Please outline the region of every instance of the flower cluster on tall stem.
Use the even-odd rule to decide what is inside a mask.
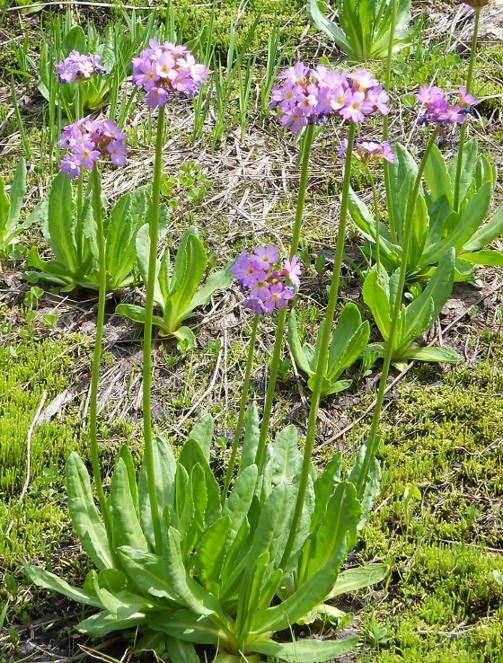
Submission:
[[[128,152],[125,142],[126,136],[119,129],[116,123],[110,120],[100,121],[93,121],[86,117],[64,128],[58,144],[62,148],[70,151],[70,155],[64,155],[61,162],[61,170],[69,175],[71,179],[78,178],[83,169],[91,171],[99,160],[108,159],[117,166],[125,166]]]
[[[165,106],[170,93],[181,94],[192,97],[197,93],[199,87],[205,80],[207,76],[207,70],[204,65],[197,63],[193,55],[185,46],[173,44],[167,41],[161,44],[155,39],[150,39],[149,44],[150,48],[145,49],[140,55],[132,60],[133,78],[133,84],[143,88],[146,93],[146,103],[153,108]]]
[[[289,68],[278,76],[280,82],[273,87],[270,108],[278,108],[280,112],[280,124],[291,129],[292,133],[297,133],[309,124],[325,123],[328,117],[337,116],[344,120],[350,120],[355,123],[363,123],[366,116],[377,110],[384,115],[388,113],[388,95],[368,71],[362,69],[351,73],[347,72],[340,73],[320,65],[312,69],[299,62],[294,66]]]
[[[353,155],[356,160],[359,161],[365,165],[372,161],[383,160],[393,164],[395,160],[391,145],[387,140],[380,143],[364,141],[355,144],[353,148]],[[345,137],[341,142],[341,146],[338,153],[338,156],[345,156],[347,150],[348,142]]]
[[[59,82],[63,84],[75,82],[79,84],[89,81],[93,74],[105,74],[105,69],[100,66],[101,56],[97,55],[85,55],[76,50],[72,50],[65,60],[56,64],[56,69],[58,73]]]
[[[437,86],[428,88],[423,86],[415,96],[417,100],[426,105],[426,109],[423,115],[419,118],[418,123],[421,125],[427,125],[431,123],[437,123],[441,129],[449,124],[457,124],[461,125],[465,123],[467,115],[472,112],[472,106],[476,104],[477,100],[462,86],[458,87],[459,93],[459,99],[454,103],[452,103],[452,95],[445,93],[443,89]]]

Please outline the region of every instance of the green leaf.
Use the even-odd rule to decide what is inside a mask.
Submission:
[[[489,244],[503,233],[503,208],[501,206],[489,222],[479,227],[469,241],[464,244],[463,250],[469,252],[477,251]]]
[[[461,256],[463,260],[479,265],[492,266],[496,266],[500,267],[503,266],[503,252],[501,251],[487,249],[489,250],[485,250],[469,253],[463,253]]]
[[[227,634],[216,626],[208,617],[197,615],[189,610],[183,609],[177,611],[172,615],[167,615],[160,613],[152,616],[149,620],[149,625],[154,629],[162,631],[182,640],[198,644],[216,645],[221,644],[226,645],[228,641]]]
[[[341,314],[333,334],[329,352],[327,378],[330,381],[335,381],[341,374],[345,370],[351,366],[360,356],[368,342],[370,331],[370,327],[368,321],[362,324],[360,313],[356,305],[352,303],[348,303],[344,308]]]
[[[418,169],[417,165],[410,153],[401,144],[396,144],[393,149],[395,159],[395,163],[390,166],[390,181],[391,187],[393,215],[396,223],[396,228],[400,239],[402,242],[405,235],[405,228],[404,224],[408,214],[408,208],[416,178]]]
[[[208,463],[210,459],[210,452],[214,429],[214,422],[212,417],[208,414],[198,419],[198,420],[193,427],[188,436],[191,439],[196,440],[201,448]]]
[[[75,220],[72,199],[71,182],[67,174],[59,173],[53,181],[48,195],[47,220],[47,234],[46,239],[54,252],[56,259],[74,273],[81,266],[78,265],[74,232]]]
[[[427,361],[451,363],[456,363],[464,360],[462,356],[461,356],[451,348],[435,347],[422,347],[420,348],[412,348],[404,354],[404,359],[412,360]]]
[[[142,590],[147,592],[153,596],[160,598],[165,598],[171,601],[176,601],[176,596],[164,575],[162,558],[154,554],[146,552],[142,549],[129,546],[121,546],[116,550],[125,571],[134,584]]]
[[[148,222],[140,227],[136,235],[136,243],[137,265],[146,288],[148,284],[148,272],[150,245],[150,239],[149,234],[150,230]],[[160,261],[157,259],[156,274],[157,274],[154,287],[154,300],[163,308],[165,304],[161,288],[159,284],[158,277],[160,266]],[[168,332],[169,330],[166,326],[163,320],[163,325]],[[120,307],[125,306],[121,304]]]
[[[189,438],[184,444],[178,462],[178,464],[183,466],[190,475],[194,466],[199,463],[204,470],[208,497],[208,505],[206,510],[205,519],[206,526],[221,516],[220,493],[218,484],[210,467],[209,466],[204,453],[197,441]]]
[[[288,326],[288,344],[294,358],[297,367],[305,373],[310,376],[315,374],[315,369],[311,366],[303,349],[300,341],[297,326],[295,310],[293,308],[289,315]]]
[[[232,528],[232,521],[229,515],[225,515],[215,521],[207,528],[198,545],[194,558],[194,560],[200,581],[206,589],[216,595],[218,595],[221,582],[221,571],[227,551],[228,545],[228,537]]]
[[[425,199],[420,193],[417,198],[412,223],[412,231],[410,241],[408,264],[408,268],[412,271],[416,269],[417,264],[421,258],[426,241],[428,228],[428,214]]]
[[[242,447],[241,456],[239,467],[238,476],[248,467],[255,463],[256,453],[258,445],[260,432],[259,425],[259,419],[258,410],[256,404],[254,402],[248,409],[246,415],[245,430]]]
[[[175,330],[169,330],[166,335],[171,335],[178,339],[182,344],[183,350],[186,351],[194,349],[197,347],[196,338],[194,334],[191,329],[186,326],[182,326]],[[163,327],[166,327],[165,323]]]
[[[66,464],[66,482],[68,498],[68,507],[72,523],[79,537],[81,544],[98,569],[110,568],[114,567],[112,555],[107,538],[106,531],[101,521],[93,499],[89,475],[85,465],[76,452],[71,452]],[[91,545],[85,545],[90,541]]]
[[[200,659],[195,650],[192,644],[189,643],[168,634],[165,639],[167,650],[171,663],[200,663]]]
[[[130,273],[136,260],[136,236],[143,218],[138,214],[134,214],[135,208],[132,201],[132,194],[127,193],[119,199],[112,209],[105,233],[106,241],[106,267],[108,276],[111,281],[110,290],[120,288]],[[142,190],[136,202],[140,207],[143,200],[143,209],[146,205],[145,194]]]
[[[294,425],[289,425],[281,430],[276,436],[272,446],[272,464],[271,480],[273,485],[279,485],[283,480],[289,483],[293,483],[300,474],[302,465],[302,457],[298,450],[298,439],[297,430]]]
[[[114,631],[122,631],[136,627],[147,622],[147,614],[139,612],[135,613],[124,619],[119,619],[113,616],[110,612],[105,610],[94,615],[80,622],[76,627],[79,631],[94,637],[102,637]]]
[[[211,297],[217,290],[221,290],[228,287],[233,281],[235,276],[226,268],[210,275],[206,280],[205,284],[195,293],[186,309],[180,314],[180,320],[184,320],[191,316],[194,310],[199,307],[205,305],[210,301]]]
[[[115,314],[127,317],[136,323],[145,324],[146,314],[146,308],[137,305],[127,304],[120,303],[116,308]],[[169,333],[165,325],[164,320],[160,316],[154,315],[153,318],[153,324],[160,327],[164,332]]]
[[[61,44],[61,51],[65,58],[69,55],[72,50],[76,50],[80,53],[86,53],[88,50],[84,33],[80,26],[75,26],[69,30]]]
[[[478,143],[476,139],[472,139],[465,143],[463,153],[463,160],[461,169],[461,173],[459,193],[459,201],[463,202],[470,187],[472,180],[477,160],[478,148]],[[456,178],[457,168],[457,163],[459,154],[458,152],[449,164],[448,170],[453,186]]]
[[[168,508],[170,512],[174,512],[174,498],[176,466],[176,461],[170,443],[161,436],[154,436],[152,443],[153,451],[156,492],[160,519],[162,520],[165,508]],[[138,486],[139,517],[142,529],[150,545],[151,549],[155,549],[155,540],[149,494],[146,462],[145,457],[140,470]]]
[[[113,547],[117,548],[121,546],[131,546],[148,551],[148,545],[139,522],[130,489],[128,471],[122,458],[118,458],[112,477],[108,502],[111,521]]]
[[[349,652],[358,644],[359,637],[352,637],[344,640],[318,640],[308,639],[290,643],[278,643],[271,640],[254,642],[246,646],[246,651],[253,652],[276,658],[287,663],[322,663],[343,655]]]
[[[119,452],[118,457],[124,461],[128,476],[129,488],[135,510],[138,514],[138,495],[136,479],[136,472],[132,455],[128,444],[123,444]]]
[[[372,269],[368,273],[363,286],[362,293],[365,304],[369,307],[384,340],[388,338],[391,325],[389,296],[378,280],[379,278],[376,270]]]
[[[320,9],[319,0],[307,0],[306,7],[307,13],[310,21],[313,26],[326,34],[347,54],[350,59],[357,59],[343,31],[332,22],[324,16]]]
[[[341,452],[337,452],[326,465],[324,470],[314,483],[315,505],[311,520],[311,531],[315,530],[325,515],[327,507],[336,489],[340,482],[340,476],[342,456]]]
[[[371,459],[367,471],[367,475],[364,481],[364,488],[363,495],[360,501],[361,511],[361,518],[358,524],[358,529],[362,528],[381,491],[381,471],[380,466],[375,456],[381,440],[381,436],[376,436],[373,442],[373,448],[371,454]],[[347,475],[347,479],[356,487],[360,481],[361,475],[368,446],[371,441],[368,437],[360,448],[356,457],[355,463]]]
[[[329,598],[334,598],[338,596],[352,592],[362,588],[371,586],[379,582],[388,575],[390,568],[388,565],[380,564],[371,564],[367,566],[349,569],[339,574],[337,580]]]
[[[180,243],[175,260],[170,285],[170,295],[164,306],[164,320],[169,330],[173,331],[178,328],[189,305],[205,273],[207,261],[204,247],[196,232],[195,227],[190,227],[184,234]]]
[[[425,165],[424,176],[426,185],[430,191],[429,196],[432,202],[443,196],[444,196],[448,202],[451,210],[453,206],[453,195],[451,178],[448,172],[446,163],[442,154],[436,145],[433,146]]]
[[[250,465],[239,474],[234,483],[231,493],[226,501],[222,512],[224,516],[228,515],[232,522],[232,537],[235,537],[250,509],[257,482],[258,474],[258,470],[257,465]]]
[[[102,604],[97,598],[92,596],[80,589],[72,586],[54,574],[46,571],[36,566],[28,565],[23,562],[23,568],[29,579],[40,587],[59,593],[79,603],[96,607],[101,608]]]
[[[310,556],[306,566],[306,574],[304,578],[312,576],[330,560],[336,551],[340,549],[342,540],[351,549],[356,543],[356,530],[361,514],[361,509],[356,497],[356,492],[352,483],[341,482],[337,487],[329,503],[316,532],[313,536],[313,543],[310,550]]]

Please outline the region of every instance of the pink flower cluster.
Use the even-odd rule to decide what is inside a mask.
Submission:
[[[466,115],[471,112],[471,107],[477,103],[476,98],[472,95],[467,93],[466,88],[462,86],[459,87],[459,99],[456,103],[451,105],[451,101],[452,95],[444,92],[440,87],[434,86],[430,88],[423,86],[415,96],[418,101],[426,105],[427,108],[423,116],[419,118],[418,123],[424,125],[431,123],[439,123],[444,126],[447,124],[463,124],[466,120]]]
[[[193,96],[197,93],[198,88],[204,81],[207,75],[207,70],[205,66],[197,63],[193,55],[186,47],[165,42],[161,46],[155,38],[149,41],[150,48],[145,49],[140,56],[132,59],[133,83],[143,88],[146,93],[146,102],[151,108],[161,107],[166,104],[169,93],[173,92]]]
[[[283,127],[289,127],[292,133],[297,133],[308,124],[325,122],[328,117],[335,116],[356,123],[364,122],[365,117],[377,110],[383,115],[387,115],[389,111],[387,104],[389,96],[368,71],[362,69],[351,73],[330,71],[324,65],[319,65],[314,69],[307,68],[302,62],[297,62],[295,66],[289,68],[279,76],[281,83],[273,86],[271,108],[278,107],[281,113],[280,121]]]
[[[353,151],[353,155],[357,160],[366,164],[371,161],[383,159],[388,161],[390,163],[394,163],[395,159],[392,150],[391,145],[386,141],[379,143],[363,141],[354,145]],[[348,142],[345,137],[341,142],[341,147],[338,153],[338,156],[343,156],[347,153]]]
[[[101,56],[97,55],[85,55],[80,53],[76,50],[73,50],[64,61],[56,64],[56,67],[60,83],[69,83],[74,82],[81,83],[90,79],[93,74],[102,74],[106,72],[99,64],[101,60]]]
[[[116,123],[110,120],[100,121],[93,121],[86,117],[71,125],[65,127],[58,142],[59,146],[70,151],[70,155],[63,156],[60,167],[62,172],[67,173],[72,180],[80,175],[82,167],[87,170],[92,170],[96,162],[102,157],[109,157],[114,164],[121,166],[126,165],[127,148],[124,142],[127,138],[119,129]]]
[[[294,295],[294,287],[300,287],[301,268],[296,255],[290,260],[283,260],[282,269],[277,269],[277,264],[279,260],[279,255],[277,247],[271,245],[256,247],[252,254],[246,254],[243,248],[239,257],[230,268],[242,289],[249,293],[244,307],[251,308],[255,314],[272,313],[275,308],[281,310]],[[291,285],[284,284],[287,278]]]

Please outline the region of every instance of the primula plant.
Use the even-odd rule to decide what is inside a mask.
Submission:
[[[4,261],[7,257],[16,257],[22,254],[23,248],[19,243],[19,235],[23,230],[32,226],[37,219],[37,215],[33,212],[24,222],[19,223],[24,198],[26,191],[26,162],[21,158],[15,170],[10,190],[10,196],[5,190],[5,180],[0,175],[0,261]]]
[[[349,61],[360,62],[371,59],[384,59],[390,48],[395,52],[409,44],[419,31],[420,25],[415,28],[408,27],[411,19],[410,10],[411,0],[336,0],[335,5],[337,12],[338,23],[328,18],[321,9],[324,5],[329,7],[328,3],[321,0],[307,0],[306,5],[308,15],[312,25],[324,33],[345,53]]]
[[[195,348],[196,342],[194,334],[190,328],[181,323],[193,316],[196,308],[206,305],[215,292],[229,285],[233,276],[225,269],[207,275],[207,258],[206,251],[195,227],[190,227],[184,234],[178,248],[172,269],[171,251],[167,250],[159,262],[154,289],[154,300],[162,310],[162,316],[154,315],[153,324],[159,328],[161,335],[176,337],[184,350]],[[138,233],[136,240],[138,266],[145,285],[148,289],[149,225],[145,224]],[[146,315],[146,307],[130,304],[120,304],[115,311],[120,315],[125,315],[136,322],[145,323]]]

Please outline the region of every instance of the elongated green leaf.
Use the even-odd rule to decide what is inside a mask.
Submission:
[[[71,452],[66,464],[66,482],[68,498],[68,507],[71,519],[83,547],[98,569],[113,568],[113,560],[106,532],[94,503],[89,476],[85,465],[76,452]],[[90,540],[91,546],[85,544]]]
[[[23,201],[26,191],[26,162],[24,158],[21,158],[14,173],[10,193],[10,207],[8,213],[8,219],[6,223],[6,228],[8,232],[17,225],[22,207]],[[0,233],[1,231],[1,224],[0,222]]]
[[[416,201],[415,209],[412,221],[412,230],[409,249],[408,267],[411,271],[415,270],[417,263],[420,261],[427,238],[428,224],[428,216],[426,204],[423,196],[419,194]]]
[[[232,528],[232,521],[229,515],[224,516],[213,522],[206,530],[198,544],[194,560],[200,581],[207,590],[218,596],[221,582],[221,571],[227,551],[227,547],[228,538]]]
[[[146,223],[139,228],[136,235],[136,244],[137,264],[143,281],[146,287],[148,284],[148,268],[149,262],[150,240],[149,232],[150,230],[148,223]],[[154,287],[154,301],[164,309],[165,303],[158,279],[157,275]],[[157,260],[156,273],[158,276],[160,267],[160,261]]]
[[[358,529],[362,528],[366,521],[367,516],[373,507],[381,491],[381,471],[380,466],[375,457],[381,440],[381,436],[376,436],[373,442],[373,448],[371,452],[371,459],[367,469],[367,474],[364,480],[364,486],[363,495],[360,501],[361,511],[361,518],[358,524]],[[347,478],[355,487],[359,484],[364,466],[365,458],[369,444],[373,441],[368,437],[359,450],[354,465],[348,473]]]
[[[191,329],[186,326],[182,326],[172,331],[170,329],[166,335],[171,335],[178,339],[183,345],[183,350],[185,351],[195,349],[197,346],[196,342],[196,338],[194,334]],[[166,327],[165,323],[163,327]]]
[[[471,184],[477,160],[478,148],[478,143],[476,139],[473,139],[466,142],[464,146],[460,180],[459,197],[460,202],[464,201],[468,190]],[[448,166],[448,171],[454,188],[454,183],[456,178],[457,168],[457,163],[459,154],[457,153]]]
[[[445,252],[428,284],[421,294],[406,307],[403,334],[397,341],[398,351],[402,350],[423,332],[427,330],[433,324],[452,291],[454,275],[455,251],[451,248]]]
[[[205,305],[210,301],[211,297],[217,290],[221,290],[228,287],[233,282],[234,278],[233,274],[226,268],[210,275],[203,286],[195,293],[186,309],[180,313],[180,320],[184,320],[191,316],[194,310],[199,307]]]
[[[356,540],[356,523],[359,519],[359,506],[354,488],[350,486],[348,495],[352,493],[352,499],[348,505],[351,512],[341,514],[339,520],[339,533],[336,546],[327,562],[312,575],[308,577],[292,595],[280,604],[258,612],[252,626],[251,636],[282,630],[303,617],[324,601],[334,586],[341,565],[347,553],[349,542]],[[336,492],[341,489],[341,483]]]
[[[272,467],[271,480],[274,486],[284,481],[291,483],[297,478],[300,473],[302,465],[302,457],[298,450],[298,440],[297,429],[293,424],[282,429],[276,436],[272,446]]]
[[[288,344],[298,368],[308,375],[314,375],[315,371],[311,366],[305,353],[300,341],[297,327],[295,310],[292,310],[289,315],[288,326]]]
[[[5,183],[3,177],[0,176],[0,241],[4,241],[3,240],[11,230],[10,224],[8,224],[9,212],[10,204],[10,200],[8,196],[5,191]]]
[[[420,348],[412,348],[403,354],[405,359],[412,360],[427,361],[451,363],[456,363],[464,360],[462,356],[461,356],[451,348],[441,347],[424,347]]]
[[[464,244],[463,250],[469,252],[473,252],[483,248],[489,244],[503,233],[503,207],[500,207],[489,222],[479,227],[470,240]]]
[[[446,222],[450,215],[457,217],[457,212],[452,212],[449,200],[444,196],[438,198],[428,206],[428,212],[429,220],[427,236],[425,246],[428,247],[442,239]]]
[[[469,253],[464,253],[461,255],[462,259],[478,265],[495,266],[503,266],[503,251],[491,250],[490,249]]]
[[[321,568],[325,566],[336,550],[340,549],[341,541],[345,541],[346,545],[351,548],[356,544],[356,528],[360,519],[361,513],[360,505],[355,498],[356,492],[354,487],[351,483],[341,482],[337,487],[327,506],[327,510],[323,516],[317,531],[313,536],[313,544],[310,551],[310,556],[306,569],[307,577],[311,576]]]
[[[372,269],[368,274],[363,285],[362,292],[365,304],[369,307],[384,340],[388,339],[391,324],[390,311],[390,304],[388,295],[382,286],[378,281],[378,276],[376,270]]]
[[[107,273],[112,281],[111,289],[119,288],[132,269],[136,259],[136,237],[142,218],[139,214],[134,214],[135,209],[132,202],[132,194],[127,193],[119,199],[112,209],[109,223],[106,229],[106,259]],[[145,206],[145,193],[141,192],[139,197]]]
[[[166,579],[164,575],[163,568],[162,558],[154,554],[146,552],[142,549],[129,546],[122,546],[116,550],[121,561],[123,568],[133,583],[142,590],[147,592],[153,596],[160,598],[162,597],[174,601],[176,600],[175,595]]]
[[[425,165],[424,176],[426,185],[430,191],[429,196],[432,202],[445,195],[451,209],[453,205],[453,194],[451,177],[448,172],[446,163],[442,154],[436,145],[433,146]]]
[[[270,555],[267,550],[258,557],[256,563],[252,563],[245,572],[245,576],[249,573],[249,569],[253,566],[253,571],[250,575],[246,585],[247,592],[240,592],[238,598],[238,607],[235,625],[235,632],[247,632],[257,610],[261,596],[264,583],[267,579],[267,568],[269,563]],[[279,573],[277,576],[279,586]],[[240,600],[244,597],[244,601]]]
[[[343,640],[314,640],[310,639],[289,643],[279,643],[272,641],[260,641],[249,644],[246,648],[247,651],[254,652],[268,656],[274,657],[281,661],[288,663],[322,663],[343,655],[351,651],[358,643],[358,637],[353,637]]]
[[[332,337],[329,355],[327,379],[333,381],[337,379],[343,371],[350,367],[360,356],[368,342],[370,331],[370,327],[368,321],[361,323],[361,317],[359,311],[355,305],[350,303],[344,309]],[[346,316],[344,311],[349,307],[351,308]]]
[[[226,501],[222,512],[224,516],[228,515],[231,519],[232,523],[232,537],[235,537],[249,511],[254,494],[258,476],[258,468],[255,464],[249,466],[239,474],[235,481],[231,493]]]
[[[76,272],[79,267],[77,257],[74,230],[76,221],[73,208],[71,183],[67,174],[59,173],[53,181],[49,192],[47,212],[48,216],[47,223],[47,234],[46,239],[51,247],[58,261],[67,266],[70,271]]]
[[[115,314],[127,317],[136,323],[145,324],[146,308],[136,305],[120,303],[116,308]],[[169,333],[165,325],[163,318],[153,314],[153,324],[160,327],[163,332]]]
[[[136,627],[147,622],[147,614],[141,612],[132,614],[128,618],[122,619],[115,618],[109,611],[104,610],[80,622],[76,627],[79,631],[94,637],[102,637],[114,631],[122,631]]]
[[[343,31],[332,22],[324,16],[320,9],[319,0],[307,0],[306,7],[307,13],[311,23],[315,27],[326,34],[347,54],[350,59],[357,59],[354,54],[352,49]]]
[[[198,644],[216,645],[221,644],[225,645],[228,641],[227,634],[216,626],[213,623],[208,617],[197,615],[189,610],[181,609],[172,614],[167,616],[163,612],[153,616],[149,619],[149,625],[154,629],[162,631],[182,640]]]
[[[36,566],[28,565],[23,562],[23,568],[29,579],[40,587],[57,592],[79,603],[101,608],[102,606],[101,602],[95,597],[78,588],[72,586],[54,574],[46,571]]]
[[[122,458],[119,458],[113,472],[108,503],[110,514],[112,530],[112,540],[114,548],[122,546],[130,546],[142,549],[148,551],[148,543],[142,531],[137,515],[130,489],[128,471]]]
[[[145,608],[152,607],[152,604],[142,597],[134,594],[126,590],[122,590],[114,592],[110,592],[107,588],[101,587],[97,577],[94,575],[94,591],[104,607],[108,610],[113,617],[117,619],[126,619],[137,613]]]
[[[138,514],[138,493],[136,479],[136,472],[131,452],[128,444],[123,444],[119,452],[118,458],[121,458],[124,462],[127,471],[129,484],[129,488],[135,510]]]
[[[181,548],[184,559],[188,561],[191,554],[192,549],[195,548],[205,530],[205,517],[208,501],[208,495],[204,470],[200,464],[196,464],[192,471],[190,484],[191,500],[193,508],[191,522],[186,535],[185,539],[181,541]]]
[[[393,149],[395,157],[395,163],[390,166],[390,180],[392,195],[392,201],[393,213],[399,238],[402,242],[405,234],[405,228],[404,226],[408,211],[409,204],[417,173],[418,167],[410,153],[401,144],[396,144]]]
[[[350,569],[339,574],[333,590],[330,594],[330,598],[334,598],[338,596],[352,592],[362,588],[371,586],[379,582],[386,577],[390,570],[389,565],[379,564],[372,564],[362,567]]]
[[[86,41],[84,33],[80,26],[75,26],[69,30],[61,44],[61,50],[65,58],[69,55],[72,50],[76,50],[80,52],[88,52],[86,48]]]
[[[191,227],[184,233],[177,252],[170,284],[170,295],[164,306],[164,317],[167,327],[172,331],[178,328],[182,321],[182,317],[190,303],[205,273],[207,261],[204,247],[196,232],[195,228]]]
[[[202,450],[207,461],[209,464],[210,456],[210,452],[214,429],[214,422],[212,417],[209,414],[202,417],[196,422],[188,436],[190,438],[197,441]]]
[[[161,436],[154,436],[152,443],[153,451],[156,492],[159,511],[159,519],[163,518],[165,507],[174,514],[174,501],[176,462],[170,443]],[[140,470],[138,488],[138,494],[139,516],[142,529],[150,545],[151,549],[155,550],[155,542],[148,486],[146,460],[144,459]]]
[[[244,471],[249,466],[255,463],[256,454],[259,438],[259,419],[258,410],[256,404],[254,402],[248,409],[246,414],[245,431],[243,441],[240,461],[238,475]]]
[[[317,527],[325,515],[327,507],[340,481],[340,476],[342,456],[341,452],[337,452],[326,465],[324,470],[314,483],[315,505],[311,521],[310,531],[313,532]]]
[[[188,439],[185,443],[180,454],[178,464],[183,466],[189,474],[196,464],[200,464],[204,471],[208,496],[208,503],[205,516],[206,527],[221,516],[220,493],[218,484],[210,467],[209,466],[202,448],[196,440]]]
[[[226,619],[219,603],[217,599],[187,574],[186,570],[183,563],[178,533],[174,528],[170,527],[168,531],[165,550],[163,556],[163,568],[166,579],[172,588],[177,600],[184,606],[188,608],[194,613],[198,615],[210,616],[215,614],[226,623]]]

